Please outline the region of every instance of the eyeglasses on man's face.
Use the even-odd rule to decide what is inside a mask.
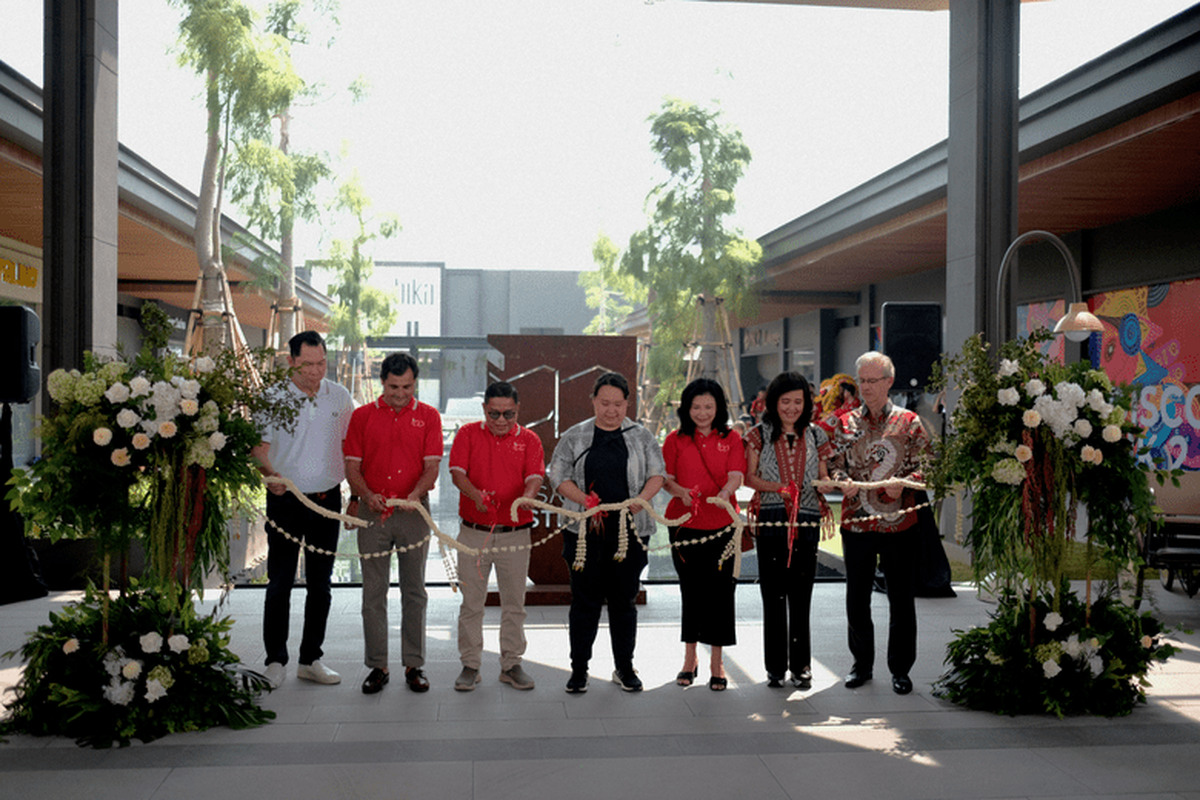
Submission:
[[[890,379],[888,376],[884,376],[876,378],[859,378],[858,381],[860,385],[868,385],[872,386]]]
[[[513,420],[517,415],[517,410],[511,410],[502,411],[494,410],[487,410],[487,415],[490,419],[497,420],[502,417],[507,420]]]

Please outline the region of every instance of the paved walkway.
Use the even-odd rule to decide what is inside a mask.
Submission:
[[[1005,718],[959,708],[931,696],[930,683],[939,675],[950,630],[984,622],[990,607],[961,585],[957,599],[919,599],[920,652],[911,696],[896,696],[885,678],[854,691],[843,688],[839,677],[847,667],[841,583],[818,584],[814,604],[815,681],[811,691],[771,690],[764,684],[756,586],[739,587],[740,643],[726,652],[731,687],[722,695],[701,684],[685,690],[672,683],[683,653],[678,640],[678,592],[676,586],[651,586],[641,615],[637,665],[647,691],[627,695],[608,680],[612,671],[605,629],[601,630],[588,693],[571,697],[562,690],[568,673],[566,607],[531,608],[526,669],[539,681],[535,691],[519,692],[499,683],[495,651],[499,611],[486,611],[484,682],[471,694],[451,689],[459,668],[455,643],[457,597],[445,589],[431,589],[427,668],[432,691],[417,696],[396,679],[379,695],[363,696],[358,589],[336,589],[325,662],[345,677],[338,687],[315,686],[291,678],[262,702],[279,713],[275,723],[248,731],[217,729],[109,751],[82,750],[66,739],[18,737],[0,747],[0,798],[170,799],[203,798],[416,798],[432,800],[480,800],[558,798],[840,798],[1200,798],[1200,633],[1180,636],[1183,652],[1151,674],[1150,702],[1126,718]],[[261,663],[261,590],[239,588],[229,598],[227,611],[236,618],[232,648],[249,664]],[[0,653],[13,649],[70,593],[0,608]],[[1153,587],[1162,618],[1200,630],[1200,602]],[[0,689],[16,681],[18,664],[0,660]],[[883,596],[875,595],[876,621],[887,618]],[[392,623],[398,627],[399,598],[393,590]]]

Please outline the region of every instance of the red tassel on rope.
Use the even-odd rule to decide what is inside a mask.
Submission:
[[[788,553],[787,567],[790,568],[791,563],[793,543],[797,532],[797,519],[798,515],[800,490],[795,481],[791,480],[785,488],[783,493],[785,497],[785,506],[788,510],[788,537],[787,541]]]

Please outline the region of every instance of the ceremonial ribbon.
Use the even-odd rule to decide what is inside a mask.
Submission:
[[[601,499],[593,489],[586,495],[584,504],[585,510],[590,510],[601,505]],[[589,525],[597,532],[602,531],[603,525],[602,521],[607,515],[608,511],[600,511],[589,519]]]
[[[487,506],[489,513],[493,520],[486,536],[481,550],[486,550],[491,540],[498,522],[499,512],[499,507],[494,491],[485,490],[480,492],[485,506]],[[477,558],[476,566],[478,575],[481,581],[485,579],[482,570],[482,551]]]
[[[791,480],[781,493],[785,495],[785,506],[788,510],[788,529],[787,538],[788,558],[787,567],[790,568],[792,555],[792,549],[797,530],[797,521],[799,506],[800,490],[795,481]]]

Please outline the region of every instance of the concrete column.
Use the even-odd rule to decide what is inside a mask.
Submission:
[[[43,181],[44,191],[44,265],[47,277],[44,347],[46,374],[57,367],[81,367],[83,350],[112,354],[118,340],[117,325],[118,138],[117,133],[118,87],[117,0],[45,0]]]
[[[996,342],[999,324],[995,317],[997,272],[1006,247],[1017,234],[1017,205],[1019,0],[956,0],[951,4],[950,29],[947,249],[946,283],[947,351],[957,352],[966,338],[977,331],[985,331],[989,341]]]

